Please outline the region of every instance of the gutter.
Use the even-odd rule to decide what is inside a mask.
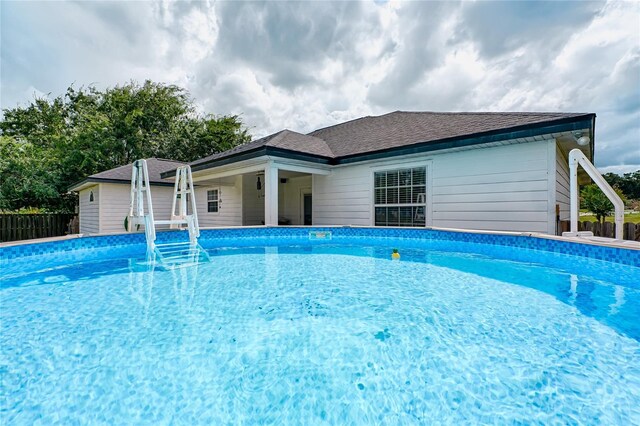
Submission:
[[[281,158],[293,159],[328,165],[332,165],[332,159],[328,157],[319,156],[281,148],[268,146],[262,146],[260,147],[245,151],[225,157],[211,160],[193,165],[191,167],[192,172],[208,169],[264,156],[275,156]],[[175,176],[176,170],[161,173],[161,177],[164,179]]]
[[[106,183],[127,184],[131,184],[131,180],[119,179],[113,179],[93,178],[89,177],[72,185],[67,188],[67,191],[78,192],[78,190],[73,189],[80,186],[81,186],[87,183]],[[163,182],[148,182],[153,186],[168,186],[173,187],[175,183]]]

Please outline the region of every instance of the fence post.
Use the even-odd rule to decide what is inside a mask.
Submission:
[[[609,222],[605,222],[603,225],[601,236],[609,238],[613,238],[615,234],[615,229],[614,224],[613,224]]]

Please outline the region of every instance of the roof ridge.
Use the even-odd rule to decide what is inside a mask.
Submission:
[[[303,137],[300,139],[304,140],[307,138],[312,140],[308,141],[318,146],[322,145],[330,153],[331,157],[336,157],[333,151],[327,142],[327,141],[317,136],[310,134],[306,134],[302,133],[289,129],[285,129],[281,132],[286,132],[295,136],[296,137]],[[277,145],[271,145],[270,142],[276,140],[276,138],[273,138],[266,143],[267,146],[271,146],[278,147]]]
[[[186,162],[178,160],[162,158],[154,157],[149,157],[151,158],[147,158],[147,160],[152,159],[159,161],[170,162],[186,164]]]
[[[307,133],[307,135],[317,136],[313,135],[314,133],[327,130],[334,127],[348,125],[362,120],[379,118],[389,116],[395,114],[414,114],[419,115],[423,114],[444,115],[508,115],[512,116],[521,115],[541,115],[546,116],[569,115],[587,115],[591,113],[569,112],[556,112],[516,111],[505,112],[495,111],[442,111],[409,111],[398,110],[379,115],[369,115],[319,128]]]
[[[317,136],[312,135],[309,133],[305,134],[294,130],[288,129],[282,129],[284,130],[278,133],[286,132],[293,133],[298,135],[307,137],[314,138],[326,143],[327,142],[323,139]]]
[[[397,113],[408,114],[429,114],[452,115],[524,115],[587,115],[591,113],[579,112],[567,112],[533,111],[508,111],[504,112],[498,111],[458,111],[460,112],[452,111],[408,111],[399,110],[382,115],[383,116]]]
[[[328,129],[334,127],[343,125],[361,120],[370,119],[368,118],[382,117],[380,116],[376,116],[366,115],[368,116],[361,117],[332,125],[331,125],[316,129],[308,133],[307,134],[307,135],[311,135],[311,134],[319,131]]]

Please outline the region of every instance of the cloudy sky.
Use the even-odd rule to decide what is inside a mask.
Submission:
[[[4,108],[27,104],[34,96],[61,95],[70,84],[78,86],[93,84],[102,88],[133,80],[150,79],[187,87],[201,111],[217,114],[240,114],[254,137],[259,137],[286,128],[303,132],[366,115],[377,115],[396,110],[447,111],[555,111],[596,113],[596,165],[605,171],[626,172],[640,169],[640,3],[636,2],[430,2],[145,2],[141,1],[15,2],[1,1],[0,105]]]

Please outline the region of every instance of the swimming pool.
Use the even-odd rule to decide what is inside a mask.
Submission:
[[[529,423],[640,424],[640,252],[527,237],[400,229],[334,228],[261,228],[202,231],[201,243],[211,259],[186,268],[170,269],[148,263],[142,234],[87,238],[0,249],[0,375],[2,386],[1,418],[8,424],[162,424],[330,424]],[[183,237],[179,232],[158,234],[165,242]],[[402,259],[391,260],[391,248],[398,248]]]

